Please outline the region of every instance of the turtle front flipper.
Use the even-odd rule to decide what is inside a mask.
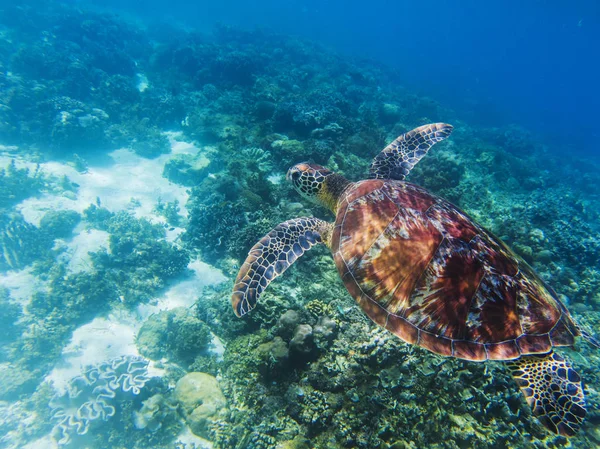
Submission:
[[[585,400],[581,378],[568,361],[557,354],[551,354],[523,356],[519,359],[509,362],[508,365],[516,382],[525,396],[534,414],[546,428],[555,433],[565,436],[573,436],[579,429],[586,415]]]
[[[318,243],[328,243],[332,225],[322,220],[314,218],[296,218],[279,224],[252,247],[236,278],[231,299],[233,308],[238,317],[243,316],[255,307],[258,298],[270,283],[280,275],[306,251]]]
[[[453,129],[451,125],[443,123],[436,123],[418,127],[400,136],[391,143],[378,154],[373,161],[370,168],[370,178],[379,179],[385,179],[404,180],[411,170],[427,153],[433,145],[445,139],[449,136]]]

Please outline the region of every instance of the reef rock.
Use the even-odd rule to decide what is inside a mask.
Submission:
[[[330,318],[325,316],[320,316],[313,330],[317,347],[322,348],[335,337],[337,325],[334,320]]]
[[[313,330],[311,326],[307,324],[301,324],[296,327],[292,340],[290,342],[290,348],[300,353],[307,354],[311,352],[314,347],[313,334]]]
[[[162,394],[156,394],[142,402],[141,410],[133,412],[133,420],[134,424],[137,429],[148,429],[153,432],[157,431],[167,419],[170,414],[176,414],[177,409],[177,405],[170,400],[165,398]]]
[[[301,318],[299,314],[294,310],[290,309],[283,313],[278,320],[276,329],[276,333],[287,339],[291,337],[296,327],[300,322]]]
[[[216,378],[208,374],[199,372],[192,372],[180,379],[177,383],[174,394],[182,409],[187,423],[192,432],[197,435],[206,438],[208,437],[208,426],[210,422],[218,417],[220,411],[226,407],[226,401],[220,389]]]

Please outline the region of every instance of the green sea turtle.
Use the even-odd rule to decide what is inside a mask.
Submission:
[[[307,250],[319,243],[327,245],[331,251],[339,273],[347,289],[370,319],[408,343],[418,345],[438,354],[472,361],[501,360],[507,364],[537,418],[551,431],[566,436],[574,435],[580,427],[586,414],[584,393],[580,377],[568,361],[553,351],[553,346],[571,346],[577,336],[583,336],[597,347],[597,341],[581,331],[555,292],[502,242],[473,221],[457,207],[416,185],[404,181],[405,177],[434,144],[448,137],[454,128],[447,124],[437,123],[419,127],[399,137],[384,149],[372,162],[369,179],[353,183],[319,165],[308,163],[297,164],[288,171],[287,178],[303,197],[314,200],[330,209],[336,217],[333,223],[314,218],[297,218],[279,224],[251,249],[236,279],[231,300],[235,312],[239,317],[253,309],[265,288]]]

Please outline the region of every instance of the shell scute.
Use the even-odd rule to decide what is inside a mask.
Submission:
[[[550,338],[548,334],[536,335],[523,334],[518,338],[516,340],[521,352],[524,354],[544,354],[549,352],[552,348],[552,344]]]
[[[459,239],[466,242],[469,242],[478,235],[481,229],[467,218],[468,217],[461,211],[455,208],[447,208],[437,206],[439,207],[431,207],[427,212],[427,216],[441,232],[455,239]]]
[[[453,351],[452,355],[455,357],[475,361],[483,361],[487,359],[487,355],[485,345],[471,341],[463,340],[453,341]]]
[[[482,278],[481,263],[466,243],[456,240],[444,239],[416,284],[410,297],[410,303],[405,312],[405,316],[420,328],[430,332],[450,338],[459,339],[465,338],[465,328],[467,324],[472,296],[478,288]]]
[[[524,332],[531,334],[542,334],[550,332],[561,316],[563,311],[563,307],[555,298],[552,293],[533,276],[531,270],[528,266],[523,265],[518,276],[519,282],[521,287],[518,293],[519,314]]]
[[[419,338],[419,345],[426,349],[430,350],[432,352],[442,355],[452,355],[452,340],[438,335],[432,334],[428,332],[421,331]]]
[[[408,322],[403,318],[396,315],[390,314],[388,317],[385,327],[386,329],[396,335],[404,341],[411,344],[416,344],[419,339],[419,329],[415,326]]]
[[[492,273],[484,276],[473,298],[470,308],[470,314],[466,324],[468,337],[474,341],[489,342],[495,342],[516,339],[522,332],[519,316],[517,312],[516,295],[518,286],[509,276]]]
[[[577,335],[577,331],[572,322],[570,322],[563,317],[562,317],[550,332],[550,337],[552,341],[553,345],[560,346],[570,346],[574,344],[575,339],[575,335]]]
[[[497,343],[490,343],[485,345],[486,350],[488,359],[493,360],[509,360],[518,358],[521,354],[518,346],[515,340],[508,341]]]
[[[370,192],[349,204],[342,220],[343,229],[350,230],[350,234],[344,234],[342,230],[337,243],[347,262],[349,268],[354,269],[360,261],[365,253],[371,249],[374,243],[383,233],[398,212],[398,207],[392,202],[377,191],[377,193]],[[353,232],[358,228],[362,229],[360,233]]]
[[[494,238],[489,238],[492,236],[486,236],[487,232],[482,230],[484,234],[479,234],[473,237],[470,245],[478,254],[481,259],[486,260],[488,269],[494,272],[514,276],[519,272],[519,264],[510,250]]]
[[[360,298],[358,301],[358,303],[369,318],[379,325],[385,327],[388,315],[387,311],[376,302],[374,301],[365,294],[361,294]]]
[[[418,186],[407,184],[393,186],[388,183],[383,185],[380,190],[401,209],[405,209],[417,211],[422,213],[427,211],[435,202],[435,199],[425,193],[427,192]],[[415,192],[424,193],[420,195],[416,195]]]

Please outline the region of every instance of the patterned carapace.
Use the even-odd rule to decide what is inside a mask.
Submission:
[[[347,288],[371,319],[409,343],[418,344],[436,353],[470,360],[513,359],[522,355],[548,353],[553,346],[571,345],[579,333],[569,314],[554,294],[525,263],[519,260],[505,245],[450,203],[413,184],[400,181],[367,180],[355,184],[345,192],[339,206],[332,238],[332,250],[338,270]]]

